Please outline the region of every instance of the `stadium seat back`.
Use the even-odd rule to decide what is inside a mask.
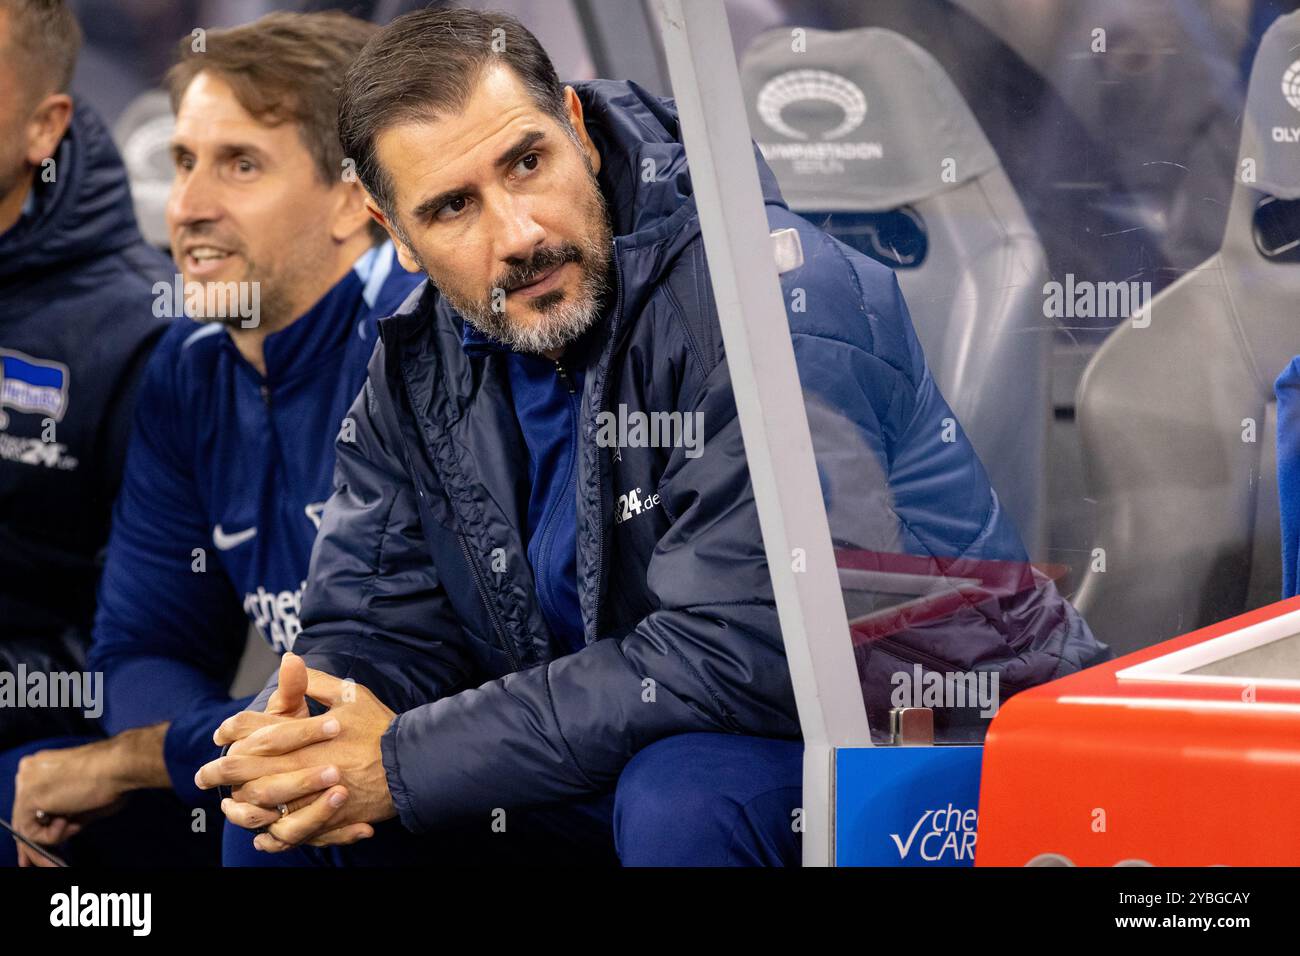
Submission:
[[[176,126],[168,95],[160,90],[148,90],[132,100],[115,125],[113,134],[128,173],[136,216],[142,235],[151,244],[165,249],[170,244],[165,218],[165,211],[174,171],[171,153],[171,137]]]
[[[1157,295],[1147,311],[1115,328],[1081,378],[1076,402],[1088,497],[1096,502],[1093,561],[1075,601],[1099,638],[1123,654],[1280,599],[1281,563],[1277,492],[1274,381],[1300,348],[1300,259],[1295,252],[1269,255],[1285,245],[1281,232],[1300,242],[1300,216],[1288,201],[1300,199],[1300,52],[1300,13],[1278,19],[1263,38],[1252,70],[1229,215],[1220,251]]]
[[[931,372],[973,445],[1032,556],[1041,557],[1044,549],[1045,450],[1049,395],[1051,321],[1044,317],[1042,289],[1048,275],[1042,247],[995,153],[963,98],[939,63],[918,45],[891,30],[869,28],[838,32],[782,28],[760,35],[743,57],[741,67],[751,131],[777,177],[790,208],[845,241],[895,268]]]

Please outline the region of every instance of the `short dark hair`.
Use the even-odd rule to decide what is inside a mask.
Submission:
[[[15,63],[20,81],[31,92],[31,99],[35,101],[51,93],[66,93],[70,87],[82,41],[82,33],[74,15],[62,0],[0,0],[0,13],[7,15],[10,31],[7,59]]]
[[[394,216],[392,183],[376,157],[376,139],[385,129],[407,121],[438,117],[464,108],[487,69],[499,63],[512,69],[540,110],[569,128],[563,89],[550,58],[535,37],[516,19],[504,13],[454,8],[429,8],[398,17],[371,38],[347,72],[339,107],[338,127],[344,153],[355,162],[358,176],[393,225],[401,231]]]

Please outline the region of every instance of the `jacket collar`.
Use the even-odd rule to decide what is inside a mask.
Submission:
[[[292,379],[305,372],[316,369],[321,359],[345,345],[351,335],[365,339],[374,336],[365,320],[378,299],[393,270],[394,252],[391,243],[385,242],[363,254],[346,274],[309,309],[288,326],[268,336],[262,345],[267,382],[277,382]]]
[[[483,356],[493,352],[507,352],[511,351],[505,344],[481,331],[472,324],[462,319],[462,336],[461,343],[466,354],[475,357]]]

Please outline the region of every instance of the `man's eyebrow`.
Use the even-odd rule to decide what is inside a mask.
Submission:
[[[545,137],[544,131],[534,130],[524,134],[513,146],[503,152],[498,158],[495,165],[499,167],[512,165],[515,161],[532,148]]]
[[[464,195],[466,191],[463,187],[445,191],[422,201],[414,208],[411,214],[413,220],[417,222],[424,222],[445,205],[455,199]]]
[[[465,195],[468,191],[466,187],[459,187],[444,191],[419,203],[412,211],[411,215],[414,221],[423,222],[449,202]],[[511,165],[545,138],[545,133],[539,129],[524,134],[520,139],[500,154],[494,165],[500,167]]]
[[[218,155],[224,158],[245,154],[249,154],[261,159],[268,159],[268,154],[264,149],[252,143],[231,142],[221,144],[217,149]]]
[[[217,156],[224,159],[243,154],[248,154],[264,160],[268,157],[266,151],[253,143],[237,142],[222,143],[216,147]],[[192,154],[196,151],[183,140],[172,140],[170,147],[171,155],[176,156],[182,154]]]

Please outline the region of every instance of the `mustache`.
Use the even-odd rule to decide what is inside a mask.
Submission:
[[[582,264],[585,260],[581,250],[573,243],[566,243],[561,245],[539,249],[529,260],[510,267],[496,281],[494,288],[504,289],[508,293],[536,281],[539,277],[557,267],[567,263]]]

